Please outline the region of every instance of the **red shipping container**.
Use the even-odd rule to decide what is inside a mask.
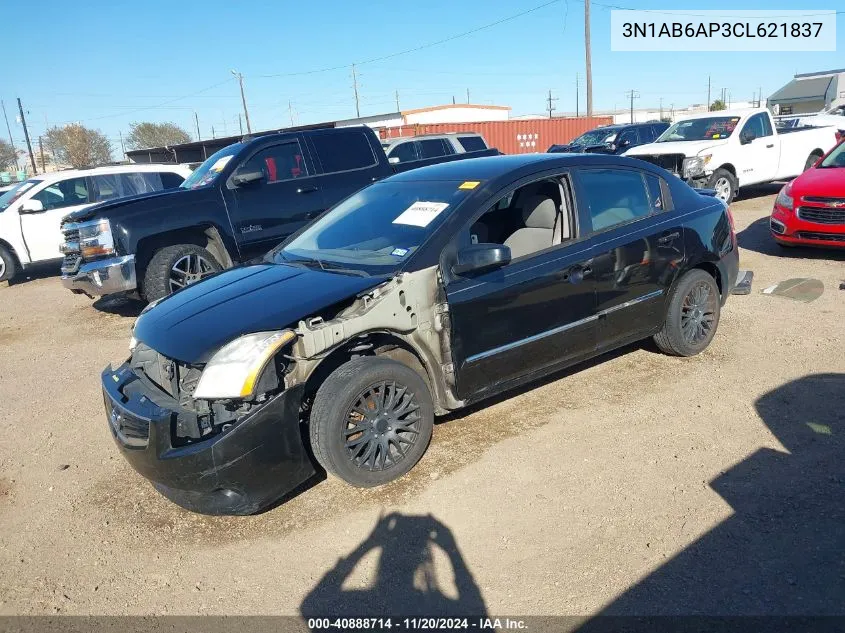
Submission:
[[[553,144],[565,144],[581,134],[602,125],[612,124],[612,117],[604,116],[599,117],[547,118],[469,123],[416,124],[379,129],[379,134],[382,139],[430,134],[461,133],[471,132],[481,134],[486,140],[489,146],[508,154],[544,152]]]

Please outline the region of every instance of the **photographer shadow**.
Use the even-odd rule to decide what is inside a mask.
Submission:
[[[481,593],[460,552],[451,530],[431,515],[417,516],[394,513],[380,518],[370,535],[353,551],[329,570],[301,603],[300,611],[303,618],[346,617],[434,617],[485,617],[486,609]],[[377,554],[374,580],[366,583],[356,579],[369,567],[363,562],[372,552]]]

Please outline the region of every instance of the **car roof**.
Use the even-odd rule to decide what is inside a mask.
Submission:
[[[30,179],[36,179],[44,181],[57,181],[77,177],[127,173],[168,171],[181,174],[191,171],[189,167],[179,164],[153,163],[149,164],[145,163],[136,164],[105,166],[90,168],[61,170],[53,172],[49,172],[31,176]]]
[[[488,181],[507,176],[522,170],[531,171],[587,165],[620,165],[629,164],[633,159],[618,156],[601,154],[566,154],[532,153],[531,154],[503,155],[451,161],[413,169],[392,176],[382,182],[445,181],[460,181],[473,180]],[[643,167],[638,160],[638,167]]]

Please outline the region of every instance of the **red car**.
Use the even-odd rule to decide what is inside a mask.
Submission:
[[[813,166],[784,187],[777,196],[770,219],[770,228],[773,238],[783,246],[803,245],[845,248],[845,140],[843,140]]]

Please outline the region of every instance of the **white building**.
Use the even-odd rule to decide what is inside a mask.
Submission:
[[[406,125],[448,123],[458,123],[508,120],[511,108],[507,106],[464,104],[446,104],[391,113],[348,119],[335,122],[336,127],[344,127],[358,125],[366,125],[373,128],[396,127]]]

